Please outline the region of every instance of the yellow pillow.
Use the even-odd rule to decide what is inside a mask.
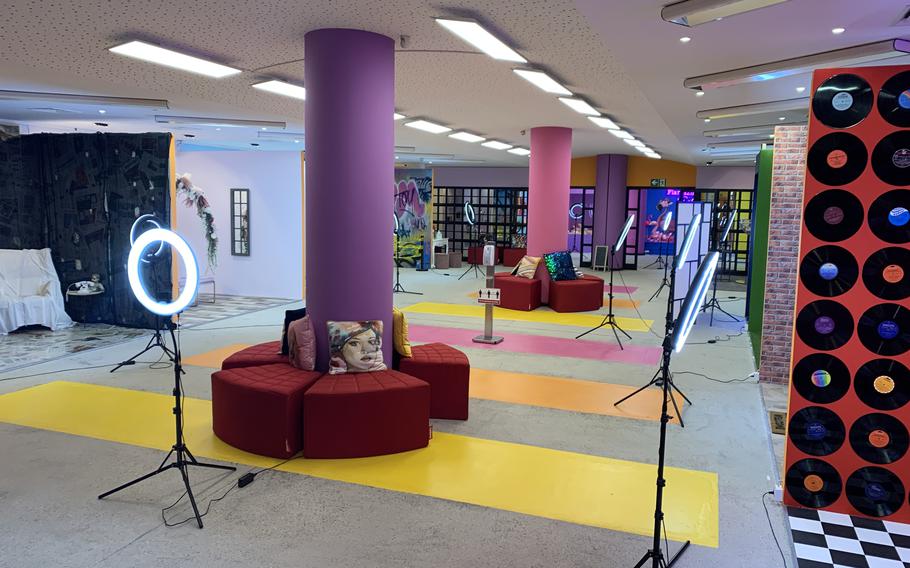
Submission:
[[[412,357],[412,352],[408,337],[408,332],[407,321],[403,312],[396,308],[393,308],[393,340],[394,348],[399,355],[408,358]]]
[[[526,256],[522,258],[520,262],[513,271],[513,274],[524,278],[533,279],[535,275],[538,265],[541,259],[541,257]]]

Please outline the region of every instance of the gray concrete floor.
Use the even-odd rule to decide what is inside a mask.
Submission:
[[[181,496],[178,477],[162,475],[106,502],[97,501],[95,495],[156,466],[163,456],[155,451],[0,423],[0,567],[87,566],[377,566],[516,566],[632,566],[649,546],[649,538],[448,501],[278,472],[260,475],[254,484],[213,504],[203,532],[188,524],[171,529],[162,525],[160,510]],[[765,407],[760,388],[749,375],[755,371],[747,334],[739,335],[743,324],[716,322],[710,329],[701,317],[685,351],[672,360],[677,383],[695,403],[682,411],[687,427],[670,426],[667,465],[718,472],[720,499],[720,548],[692,546],[678,565],[721,568],[782,566],[761,502],[763,493],[772,489],[777,477]],[[658,423],[472,399],[468,422],[434,421],[435,430],[648,463],[657,463]],[[14,374],[46,373],[35,377],[0,381],[0,394],[59,379],[166,393],[170,391],[171,372],[139,365],[110,374],[106,369],[66,371],[62,369],[114,363],[140,350],[145,338],[18,371]],[[656,369],[646,366],[465,349],[475,367],[564,376],[629,385],[645,384]],[[199,353],[230,343],[249,343],[277,339],[283,306],[181,332],[184,355]],[[397,306],[420,301],[471,303],[468,293],[482,284],[480,279],[455,280],[462,270],[420,272],[401,270],[405,288],[423,292],[424,296],[396,295]],[[626,284],[640,287],[633,297],[643,301],[641,312],[662,333],[666,300],[646,303],[662,275],[655,269],[623,274]],[[574,338],[580,329],[546,324],[497,321],[496,330]],[[193,480],[202,504],[222,494],[238,477],[198,472]],[[209,398],[209,369],[188,366],[185,383],[188,396]],[[769,499],[771,519],[790,566],[795,566],[783,508]],[[408,318],[414,323],[460,326],[481,325],[479,320],[414,314]],[[724,308],[741,315],[744,303],[741,293],[723,292]],[[661,339],[653,334],[633,333],[633,344],[658,346]],[[185,518],[189,508],[183,503],[170,512],[172,520]],[[603,329],[588,338],[612,342],[612,333]],[[635,310],[621,309],[619,315],[636,318]],[[716,382],[684,371],[700,373],[725,383]]]

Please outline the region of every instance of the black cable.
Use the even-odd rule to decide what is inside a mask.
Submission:
[[[621,269],[618,273],[621,281],[625,290],[625,292],[628,296],[631,303],[641,322],[647,326],[650,333],[659,339],[663,340],[664,337],[656,333],[652,328],[652,326],[647,324],[647,321],[640,312],[634,300],[627,284],[626,284],[622,275]]]
[[[721,336],[716,336],[712,339],[702,342],[687,342],[687,345],[704,345],[730,341],[733,338],[742,336],[745,332],[744,329],[739,332],[735,334],[726,334],[726,336],[722,338]]]
[[[768,491],[763,493],[761,498],[763,507],[767,518],[770,530],[779,551],[782,561],[784,568],[787,568],[787,564],[786,559],[779,541],[774,530],[773,525],[771,521],[769,511],[766,504],[765,500],[765,496],[774,494],[774,491]]]
[[[756,372],[751,373],[744,378],[724,380],[714,378],[697,372],[689,371],[673,371],[673,374],[685,374],[698,376],[714,382],[725,384],[737,383],[758,384],[758,377],[755,382],[747,382],[756,375]]]
[[[119,362],[115,363],[64,369],[60,369],[38,373],[27,375],[21,375],[17,376],[0,378],[0,382],[5,381],[48,375],[75,371],[96,369],[114,367],[120,364]],[[138,363],[153,365],[158,361],[135,361]],[[34,365],[46,363],[44,362],[40,363],[36,363]]]

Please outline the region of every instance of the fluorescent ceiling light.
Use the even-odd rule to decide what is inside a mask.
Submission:
[[[574,93],[571,92],[544,72],[522,69],[512,69],[515,73],[544,91],[549,93],[570,96]]]
[[[610,130],[609,132],[618,138],[626,140],[633,139],[635,138],[629,133],[623,130]]]
[[[449,137],[459,140],[472,143],[483,142],[486,138],[464,131],[460,131],[449,135]]]
[[[788,123],[780,123],[759,125],[748,127],[741,127],[704,131],[704,136],[709,137],[755,136],[762,136],[773,132],[775,126],[784,126],[798,124],[805,124],[805,122],[792,122]]]
[[[641,146],[635,146],[635,149],[641,152],[646,154],[655,152],[651,149],[652,148],[643,145]]]
[[[509,149],[508,152],[514,154],[521,156],[526,156],[530,155],[531,152],[529,150],[524,148],[517,147],[515,148]]]
[[[588,119],[598,126],[602,128],[613,130],[619,130],[620,128],[617,124],[608,118],[600,116],[589,116]]]
[[[438,134],[451,131],[452,129],[435,123],[424,120],[417,120],[406,123],[406,126],[431,133]]]
[[[661,12],[662,19],[668,22],[690,27],[731,16],[782,3],[788,0],[684,0],[664,7]]]
[[[559,100],[577,112],[585,115],[596,116],[601,116],[600,112],[593,108],[590,104],[583,100],[570,98],[560,97]]]
[[[513,146],[496,140],[493,140],[482,143],[482,146],[498,150],[507,150],[513,148]]]
[[[303,132],[281,132],[261,131],[256,134],[259,139],[289,140],[293,140],[296,141],[306,136]]]
[[[254,84],[251,87],[273,93],[303,100],[306,98],[306,91],[304,87],[277,80],[271,80]]]
[[[526,63],[527,60],[474,21],[436,18],[436,22],[475,47],[495,59]]]
[[[720,119],[770,113],[774,113],[794,111],[808,111],[809,103],[809,98],[796,98],[784,100],[742,105],[712,109],[701,110],[696,113],[696,118],[713,119]]]
[[[6,90],[0,90],[0,100],[8,100],[17,101],[28,100],[101,106],[128,106],[152,108],[168,108],[168,100],[158,99],[151,99],[101,96],[74,94]]]
[[[173,68],[216,78],[221,78],[240,73],[241,70],[230,67],[139,41],[132,41],[108,49],[114,53]]]
[[[660,155],[656,153],[648,153],[650,154],[646,154],[646,155],[648,158],[657,159],[661,159],[661,155]]]
[[[717,88],[753,82],[760,82],[809,72],[819,68],[852,66],[879,60],[907,55],[910,51],[910,41],[901,39],[892,39],[883,41],[794,58],[685,79],[684,84],[685,88]]]
[[[398,113],[393,113],[393,120],[398,121],[396,120],[400,120],[406,118],[406,116],[402,114]]]
[[[644,147],[645,145],[644,143],[636,139],[632,138],[633,139],[625,139],[624,142],[625,142],[631,146],[636,147]]]
[[[722,142],[712,142],[706,145],[710,149],[737,148],[746,148],[759,147],[767,142],[767,139],[751,139],[747,140]]]
[[[198,117],[176,116],[156,115],[154,120],[158,123],[171,124],[181,124],[203,126],[232,127],[278,128],[282,130],[286,128],[286,122],[248,120],[211,117]]]

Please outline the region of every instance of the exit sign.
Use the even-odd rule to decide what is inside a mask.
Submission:
[[[655,178],[650,180],[650,183],[651,187],[666,187],[666,179],[659,179]]]

